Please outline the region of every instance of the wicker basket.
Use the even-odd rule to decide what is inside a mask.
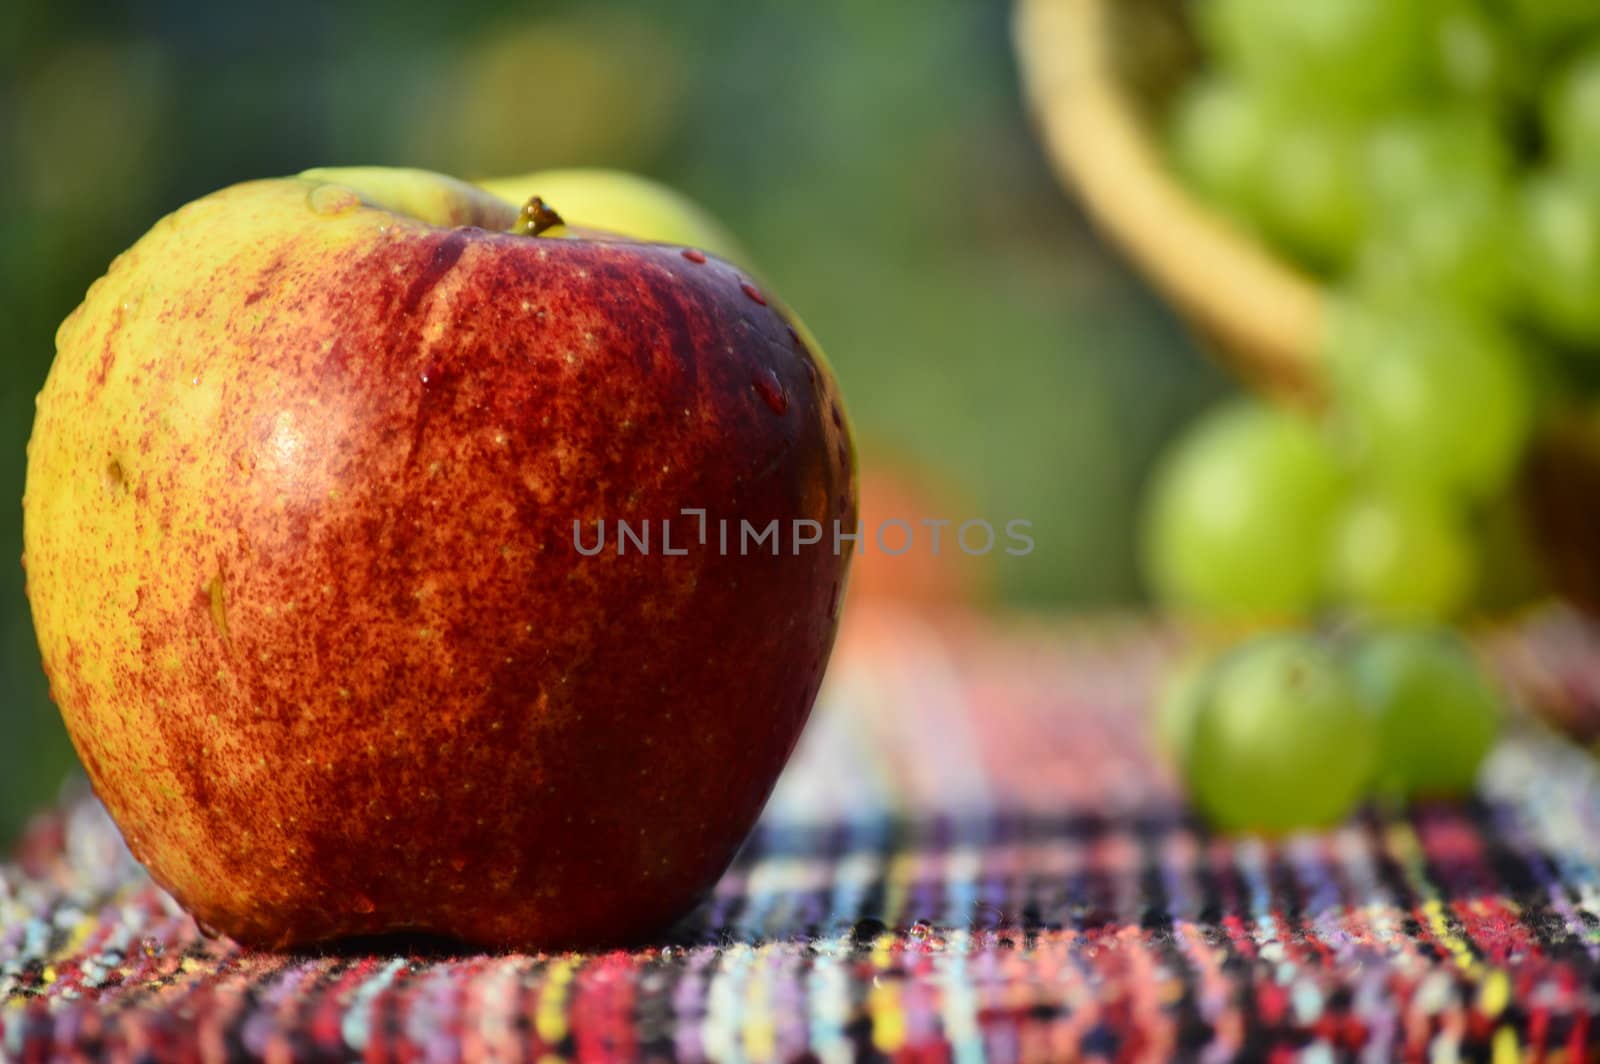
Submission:
[[[1024,82],[1048,153],[1062,180],[1079,195],[1093,219],[1240,374],[1265,391],[1298,401],[1314,400],[1321,390],[1316,358],[1326,302],[1321,286],[1194,195],[1168,168],[1151,122],[1197,55],[1183,19],[1183,4],[1174,0],[1020,0],[1016,17],[1016,42]]]

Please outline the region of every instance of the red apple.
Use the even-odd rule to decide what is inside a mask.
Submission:
[[[831,648],[850,550],[834,551],[830,529],[856,523],[852,447],[833,375],[798,323],[733,265],[690,249],[566,231],[513,235],[516,209],[458,181],[413,171],[329,171],[232,187],[181,208],[120,257],[59,330],[57,359],[38,402],[24,507],[30,599],[51,688],[94,786],[151,874],[200,920],[250,945],[289,947],[386,932],[429,932],[492,947],[575,947],[636,940],[681,917],[714,883],[753,824],[808,716]],[[740,552],[741,521],[760,532],[777,520],[782,542]],[[819,544],[793,545],[797,519],[828,529]],[[619,551],[617,520],[635,533]],[[603,519],[609,540],[591,554]]]

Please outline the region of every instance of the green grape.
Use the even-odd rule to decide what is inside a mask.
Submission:
[[[1183,609],[1221,616],[1299,616],[1311,608],[1318,598],[1328,528],[1342,492],[1341,473],[1314,427],[1295,415],[1252,402],[1236,402],[1209,414],[1186,434],[1153,479],[1144,526],[1146,571],[1164,601]]]
[[[1434,60],[1438,82],[1448,92],[1479,101],[1492,101],[1513,95],[1522,77],[1522,63],[1514,44],[1495,16],[1476,0],[1446,0],[1438,14],[1433,29]]]
[[[1557,160],[1565,164],[1592,169],[1600,168],[1600,47],[1591,46],[1583,52],[1546,87],[1541,102],[1541,118],[1546,138],[1553,147]]]
[[[1551,172],[1532,177],[1524,186],[1521,215],[1521,282],[1531,311],[1538,323],[1556,336],[1580,347],[1592,347],[1600,338],[1600,177]]]
[[[1446,630],[1412,629],[1372,635],[1357,652],[1353,663],[1356,681],[1377,721],[1379,744],[1378,786],[1398,796],[1439,797],[1460,795],[1471,790],[1480,765],[1496,739],[1502,712],[1501,697],[1460,639]]]
[[[1356,265],[1356,287],[1363,292],[1417,299],[1445,298],[1469,306],[1500,306],[1509,302],[1515,281],[1504,248],[1514,237],[1514,226],[1509,221],[1511,155],[1493,120],[1480,111],[1413,112],[1381,122],[1368,136],[1365,147],[1365,178],[1373,221]]]
[[[1506,332],[1487,319],[1439,307],[1344,304],[1335,310],[1324,346],[1340,425],[1365,471],[1379,482],[1404,488],[1482,498],[1496,494],[1507,483],[1518,462],[1530,430],[1532,400],[1523,351]]]
[[[1420,494],[1389,491],[1361,497],[1348,506],[1336,525],[1330,557],[1330,586],[1337,599],[1362,613],[1383,618],[1415,620],[1448,618],[1465,605],[1476,581],[1477,560],[1473,542],[1462,516],[1441,500]]]
[[[1234,214],[1247,218],[1259,212],[1260,174],[1268,127],[1260,102],[1239,83],[1224,76],[1211,75],[1192,81],[1177,102],[1172,115],[1171,136],[1176,163],[1183,176],[1203,193]]]
[[[1319,121],[1300,115],[1276,114],[1268,131],[1260,178],[1261,214],[1264,227],[1274,239],[1316,268],[1337,269],[1350,261],[1365,229],[1368,202],[1363,186],[1363,139],[1357,126],[1337,120]]]
[[[1217,666],[1204,702],[1197,712],[1185,765],[1192,799],[1212,823],[1225,830],[1254,830],[1272,834],[1329,825],[1346,817],[1362,797],[1374,767],[1377,746],[1375,722],[1340,663],[1306,635],[1276,634],[1260,637],[1233,650]]]
[[[1452,186],[1463,185],[1482,191],[1502,189],[1512,169],[1512,154],[1495,121],[1480,109],[1420,110],[1389,117],[1370,128],[1364,147],[1364,180],[1376,213],[1396,215],[1416,209]]]
[[[1442,298],[1452,304],[1490,309],[1510,305],[1518,286],[1514,270],[1504,251],[1517,234],[1509,219],[1511,198],[1502,188],[1472,184],[1447,184],[1433,197],[1419,200],[1411,209],[1393,213],[1387,223],[1374,227],[1374,233],[1358,254],[1354,276],[1355,289],[1388,300],[1403,298],[1421,302]]]
[[[1427,66],[1434,5],[1423,0],[1209,0],[1200,10],[1200,27],[1212,49],[1228,65],[1298,108],[1306,105],[1364,113],[1402,97],[1417,87]]]

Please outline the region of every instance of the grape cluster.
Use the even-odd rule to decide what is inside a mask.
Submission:
[[[1240,398],[1207,413],[1185,433],[1155,473],[1143,527],[1145,571],[1162,601],[1187,616],[1293,624],[1327,609],[1378,627],[1360,654],[1340,656],[1304,634],[1267,637],[1197,668],[1164,714],[1198,804],[1223,826],[1277,829],[1323,823],[1347,810],[1374,780],[1398,795],[1462,791],[1493,732],[1494,691],[1443,635],[1397,634],[1381,625],[1440,625],[1483,603],[1504,605],[1533,593],[1512,490],[1537,425],[1600,409],[1600,2],[1584,0],[1190,0],[1206,59],[1166,112],[1172,166],[1199,196],[1325,285],[1332,297],[1318,356],[1326,402],[1315,414]]]
[[[1158,738],[1179,769],[1199,810],[1218,828],[1276,834],[1339,822],[1369,793],[1393,799],[1450,797],[1469,791],[1499,729],[1501,697],[1463,642],[1447,629],[1414,627],[1380,631],[1357,637],[1325,637],[1298,631],[1260,635],[1210,659],[1194,659],[1173,675],[1156,719]]]
[[[1205,616],[1296,617],[1327,606],[1388,620],[1446,620],[1472,605],[1496,559],[1484,528],[1502,509],[1537,421],[1587,407],[1600,387],[1600,4],[1587,0],[1194,0],[1195,21],[1210,61],[1182,89],[1168,113],[1173,165],[1197,193],[1324,282],[1334,294],[1320,353],[1329,402],[1316,417],[1238,405],[1205,416],[1179,443],[1156,479],[1145,531],[1146,568],[1157,592],[1172,606]]]

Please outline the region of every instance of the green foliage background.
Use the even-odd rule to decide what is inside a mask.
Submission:
[[[110,12],[102,4],[11,0],[0,12],[0,338],[0,581],[0,842],[53,793],[73,761],[45,689],[22,590],[20,505],[33,398],[50,364],[53,330],[109,261],[166,211],[228,183],[325,164],[409,164],[475,177],[566,164],[614,164],[676,183],[725,218],[826,345],[846,388],[868,462],[887,454],[944,478],[978,517],[1032,519],[1039,549],[995,573],[1004,602],[1029,607],[1083,608],[1130,602],[1138,596],[1132,548],[1137,491],[1156,449],[1171,427],[1222,387],[1166,313],[1095,241],[1050,178],[1017,94],[1006,4],[941,0],[544,3],[512,8],[479,0],[225,5],[167,0]]]

